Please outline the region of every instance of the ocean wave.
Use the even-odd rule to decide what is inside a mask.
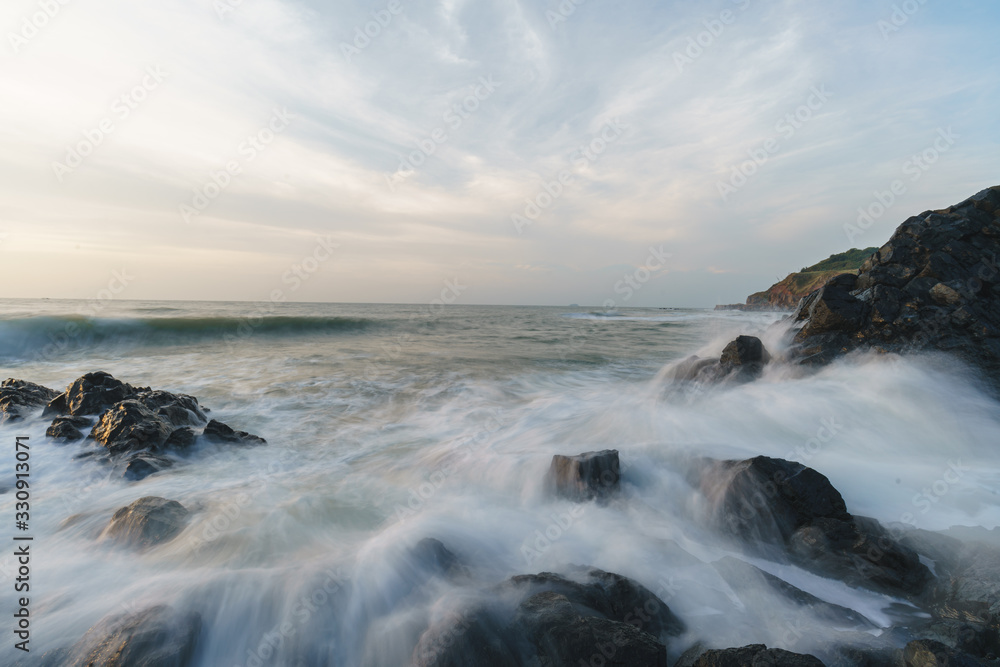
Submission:
[[[367,318],[321,316],[163,317],[98,318],[73,315],[60,316],[40,316],[0,320],[0,357],[24,357],[110,344],[115,345],[145,344],[160,345],[180,344],[198,340],[245,340],[254,336],[288,337],[323,334],[329,335],[357,333],[381,325],[378,320]]]

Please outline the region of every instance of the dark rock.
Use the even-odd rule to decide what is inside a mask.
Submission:
[[[900,544],[875,520],[863,517],[854,517],[847,521],[835,519],[820,518],[795,532],[789,543],[790,551],[799,562],[809,564],[810,568],[836,577],[851,586],[866,587],[889,593],[901,593],[911,596],[919,595],[933,578],[926,566],[921,563],[916,552]]]
[[[16,379],[9,378],[0,383],[0,423],[18,421],[24,418],[32,410],[43,407],[59,393],[38,384]]]
[[[616,450],[605,450],[596,452],[589,452],[573,456],[557,455],[553,456],[547,478],[547,485],[556,495],[577,501],[595,499],[606,499],[618,491],[620,487],[620,468],[619,455]]]
[[[631,667],[639,665],[653,667],[667,667],[666,647],[649,634],[632,625],[587,614],[587,610],[580,610],[565,596],[553,591],[546,591],[531,596],[518,607],[513,624],[537,649],[537,657],[541,664],[556,665],[589,665],[596,661],[608,666]]]
[[[660,641],[683,632],[683,625],[660,599],[639,584],[619,575],[588,568],[577,568],[574,574],[581,582],[550,573],[514,577],[496,588],[492,597],[496,601],[468,608],[430,627],[421,637],[413,653],[412,664],[422,667],[484,667],[496,665],[578,665],[580,660],[589,665],[594,660],[606,665],[666,665],[666,646]],[[509,607],[503,600],[513,600]]]
[[[466,574],[467,570],[456,555],[446,548],[444,544],[435,538],[423,538],[411,551],[411,556],[420,564],[443,576],[452,577]]]
[[[135,396],[140,390],[116,379],[108,373],[101,371],[86,374],[72,383],[66,390],[64,397],[55,397],[44,414],[57,414],[68,413],[74,416],[99,414],[115,404]]]
[[[161,390],[139,391],[134,397],[158,416],[177,426],[199,426],[207,422],[207,417],[194,397],[182,394],[175,394]]]
[[[771,357],[758,337],[741,335],[727,345],[724,349],[719,362],[719,368],[723,375],[740,381],[748,381],[759,377],[764,366],[770,361]]]
[[[191,447],[196,442],[196,436],[194,431],[188,427],[181,427],[173,431],[164,443],[164,449],[179,451],[184,451]]]
[[[745,541],[784,543],[800,528],[819,518],[831,518],[847,521],[850,517],[842,497],[825,476],[799,463],[762,456],[751,459],[711,462],[706,470],[699,471],[701,488],[713,503],[716,520]]]
[[[159,471],[159,469],[147,460],[142,458],[136,458],[129,461],[126,466],[123,477],[131,481],[139,481]]]
[[[203,432],[203,436],[212,441],[217,442],[250,446],[255,445],[266,444],[266,441],[258,436],[250,434],[244,431],[237,431],[225,424],[216,420],[212,419],[206,426]]]
[[[857,277],[844,275],[801,301],[794,320],[800,324],[788,357],[803,363],[825,363],[855,348],[897,353],[933,349],[954,354],[982,371],[984,378],[1000,389],[1000,205],[1000,186],[995,186],[945,210],[922,213],[903,222],[884,246],[864,263]]]
[[[190,512],[178,502],[157,497],[147,496],[136,501],[131,504],[116,511],[105,531],[109,536],[121,543],[142,548],[147,548],[171,540],[184,529]]]
[[[71,651],[72,659],[62,664],[74,667],[90,667],[98,665],[108,667],[187,667],[190,663],[201,629],[201,616],[196,613],[180,613],[167,606],[156,606],[133,614],[109,616],[90,629]]]
[[[157,450],[165,443],[174,430],[171,424],[151,411],[143,404],[136,400],[127,400],[118,403],[104,412],[92,430],[90,435],[113,455],[148,449]]]
[[[824,667],[823,663],[817,658],[813,656],[794,653],[780,649],[768,649],[764,644],[760,644],[736,648],[707,651],[693,662],[693,667]]]
[[[906,667],[980,667],[984,664],[968,654],[958,650],[950,648],[938,642],[926,639],[913,641],[907,644],[903,651],[903,655]]]
[[[46,431],[46,436],[55,439],[63,441],[70,441],[83,439],[85,437],[81,429],[88,428],[91,424],[91,420],[85,417],[73,417],[56,417]]]
[[[766,364],[771,358],[760,339],[752,336],[740,335],[725,347],[719,361],[724,365],[740,366],[757,363]]]
[[[839,578],[850,585],[914,597],[921,593],[933,577],[913,550],[897,542],[876,520],[849,515],[842,497],[825,476],[799,463],[761,456],[743,461],[712,461],[695,468],[691,479],[708,498],[715,523],[735,536],[745,547],[776,557],[787,556],[802,566],[824,575]]]

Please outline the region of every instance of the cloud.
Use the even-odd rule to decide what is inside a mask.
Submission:
[[[841,225],[898,175],[909,156],[925,148],[939,127],[952,126],[963,137],[863,241],[880,244],[908,214],[952,203],[989,184],[1000,163],[995,49],[987,48],[1000,9],[927,4],[896,31],[884,34],[877,23],[892,14],[892,3],[851,1],[832,6],[756,2],[581,4],[561,22],[549,22],[558,4],[498,0],[401,3],[393,14],[388,2],[247,0],[220,14],[211,3],[188,0],[156,6],[110,0],[68,3],[15,52],[10,39],[39,8],[32,0],[5,3],[0,19],[7,38],[0,79],[9,103],[0,106],[0,211],[8,237],[1,275],[9,286],[27,269],[39,276],[23,296],[86,296],[68,276],[109,271],[121,257],[156,250],[156,269],[132,285],[134,297],[204,298],[253,299],[320,235],[335,235],[344,252],[295,296],[304,300],[417,301],[433,299],[444,279],[461,268],[474,285],[461,296],[466,302],[563,303],[575,281],[574,301],[599,303],[618,278],[601,267],[642,264],[649,244],[667,244],[675,263],[654,289],[636,295],[638,305],[711,305],[719,295],[732,302],[768,285],[772,277],[849,247]],[[510,220],[564,170],[573,178],[521,235]],[[188,225],[178,211],[235,159],[241,171]],[[771,138],[781,146],[725,201],[718,187]],[[275,109],[288,109],[294,120],[251,158],[240,147],[266,130]],[[833,94],[787,137],[778,124],[803,106],[817,85]],[[628,128],[594,159],[580,160],[580,151],[616,119]],[[120,100],[142,85],[150,67],[161,67],[167,77],[120,115]],[[89,154],[60,182],[52,167],[82,144]],[[683,272],[713,275],[727,267],[709,287],[675,277]],[[114,125],[97,146],[85,146],[105,119]],[[500,83],[489,95],[476,97],[484,79]],[[186,273],[184,281],[171,280],[171,266]]]

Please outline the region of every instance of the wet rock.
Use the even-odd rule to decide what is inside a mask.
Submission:
[[[173,461],[168,458],[147,453],[139,455],[135,455],[125,461],[122,473],[123,478],[130,481],[139,481],[162,470],[173,466]]]
[[[264,439],[244,431],[237,431],[225,424],[213,419],[206,426],[203,432],[203,436],[210,441],[233,444],[251,446],[267,443]]]
[[[442,542],[433,538],[424,538],[414,546],[410,554],[414,560],[442,576],[449,577],[454,577],[467,574],[467,570],[456,555],[446,548]]]
[[[850,585],[914,597],[920,594],[933,577],[914,551],[895,540],[876,520],[849,515],[842,497],[825,476],[799,463],[761,456],[741,461],[711,461],[695,467],[690,478],[708,498],[714,523],[736,537],[746,547],[772,557],[786,557],[815,572],[842,580]]]
[[[0,423],[19,421],[35,410],[44,406],[56,396],[58,392],[37,384],[17,379],[9,378],[0,383]]]
[[[856,348],[893,352],[935,350],[953,353],[983,372],[984,378],[1000,390],[1000,186],[994,186],[942,211],[927,211],[904,221],[884,246],[865,262],[856,278],[845,274],[802,301],[794,318],[798,324],[789,358],[804,363],[825,363]]]
[[[760,376],[764,366],[770,361],[771,357],[759,338],[751,336],[740,335],[725,347],[719,361],[719,367],[724,376],[740,381],[747,381],[755,379]]]
[[[107,535],[120,543],[141,548],[146,548],[169,541],[182,531],[190,513],[185,507],[176,501],[151,496],[147,496],[136,501],[131,504],[116,511],[106,530]]]
[[[85,436],[81,429],[89,429],[91,425],[91,419],[84,417],[57,417],[47,429],[45,435],[56,440],[67,441],[82,440]]]
[[[188,449],[195,443],[196,437],[195,433],[190,427],[182,427],[173,431],[164,443],[164,449],[178,451],[183,451]]]
[[[764,644],[759,644],[736,648],[707,651],[691,663],[693,667],[824,667],[823,663],[815,656],[794,653],[780,649],[768,649]]]
[[[413,653],[412,664],[422,667],[515,665],[520,664],[549,665],[591,664],[592,659],[606,665],[666,665],[666,648],[662,641],[683,632],[683,625],[660,599],[639,584],[619,575],[588,568],[575,568],[572,573],[573,579],[550,573],[514,577],[497,587],[491,596],[493,601],[468,608],[432,625],[421,637]]]
[[[104,412],[92,430],[90,436],[103,446],[113,455],[148,449],[157,450],[165,443],[174,430],[171,424],[151,411],[142,403],[136,400],[127,400],[118,403]]]
[[[74,667],[90,667],[99,665],[107,667],[186,667],[190,664],[201,630],[201,616],[196,613],[182,613],[166,606],[155,606],[133,614],[109,616],[90,629],[70,652],[72,658],[62,664]]]
[[[923,639],[914,641],[907,644],[903,651],[903,656],[906,667],[982,667],[983,663],[967,653],[948,647],[936,641]]]
[[[589,452],[573,456],[554,455],[550,467],[547,478],[547,485],[556,495],[576,501],[595,499],[605,500],[618,491],[620,487],[620,468],[619,455],[616,450],[605,450],[594,452]]]
[[[207,422],[207,417],[194,397],[182,394],[175,394],[161,390],[139,391],[134,397],[155,414],[176,426],[199,426]]]
[[[54,398],[44,412],[45,415],[67,413],[74,416],[89,415],[97,415],[115,404],[135,396],[141,390],[116,379],[110,374],[102,371],[97,371],[83,376],[72,383],[63,394]]]
[[[513,626],[523,631],[523,636],[537,648],[537,657],[541,664],[564,665],[591,664],[596,660],[605,665],[628,667],[639,665],[653,667],[667,667],[666,647],[649,634],[632,625],[591,615],[585,610],[580,610],[565,596],[553,591],[547,591],[531,596],[518,607]]]

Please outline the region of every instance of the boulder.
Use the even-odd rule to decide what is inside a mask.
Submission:
[[[602,665],[621,667],[646,666],[651,667],[667,667],[666,647],[652,636],[630,624],[590,615],[586,610],[580,610],[564,595],[551,591],[545,591],[531,596],[518,607],[513,624],[537,650],[537,658],[541,664],[556,665],[589,665],[598,659]]]
[[[671,374],[675,380],[686,381],[695,381],[701,383],[714,383],[726,381],[741,382],[751,381],[759,377],[765,365],[771,360],[771,356],[759,338],[751,336],[741,335],[726,345],[719,360],[703,358],[692,356],[677,364]]]
[[[183,505],[175,501],[157,497],[147,496],[117,510],[114,514],[105,532],[109,537],[122,544],[142,548],[146,548],[169,541],[182,531],[190,513]]]
[[[56,396],[58,392],[37,384],[17,379],[9,378],[0,383],[0,423],[18,421],[24,418],[31,411],[44,406]]]
[[[115,404],[135,396],[140,390],[116,379],[108,373],[101,371],[89,373],[74,381],[63,394],[53,398],[43,414],[69,414],[75,416],[99,414]]]
[[[76,417],[68,416],[55,418],[47,429],[45,435],[56,440],[67,441],[81,440],[85,437],[81,429],[89,429],[91,425],[91,419],[84,417]]]
[[[781,649],[769,649],[763,644],[745,646],[741,648],[732,648],[720,650],[710,650],[703,653],[690,664],[694,667],[824,667],[823,663],[815,656],[794,653]]]
[[[984,378],[1000,390],[1000,185],[987,189],[958,204],[939,211],[927,211],[904,221],[885,244],[863,264],[857,276],[843,275],[802,300],[793,319],[796,324],[790,358],[801,363],[825,363],[856,348],[888,352],[934,350],[952,353],[981,370]]]
[[[205,426],[202,436],[211,441],[232,444],[251,446],[265,444],[267,443],[264,439],[244,431],[237,431],[225,424],[213,419]]]
[[[162,604],[131,614],[108,616],[90,629],[71,651],[69,660],[60,664],[72,667],[89,667],[99,665],[109,667],[187,667],[190,663],[201,631],[202,621],[198,613],[182,613]]]
[[[138,400],[130,399],[118,403],[104,412],[92,430],[90,436],[103,446],[113,455],[142,450],[157,450],[165,443],[175,429],[172,424],[154,413]]]
[[[472,606],[433,624],[421,636],[413,653],[411,664],[423,667],[482,667],[507,664],[574,665],[598,659],[605,665],[666,665],[666,648],[662,641],[682,633],[685,627],[658,597],[637,583],[619,575],[588,568],[574,568],[573,579],[551,573],[513,577],[494,589],[491,602]]]
[[[595,499],[605,500],[618,491],[620,487],[620,466],[618,450],[604,450],[595,452],[589,452],[573,456],[557,455],[553,456],[547,478],[547,485],[556,495],[576,501]]]
[[[916,552],[895,540],[876,520],[850,515],[842,497],[825,476],[799,463],[760,456],[743,461],[707,461],[695,466],[690,479],[707,497],[713,522],[738,539],[744,547],[775,557],[787,557],[804,567],[820,574],[840,579],[852,586],[870,588],[881,592],[912,597],[920,595],[933,577]]]

